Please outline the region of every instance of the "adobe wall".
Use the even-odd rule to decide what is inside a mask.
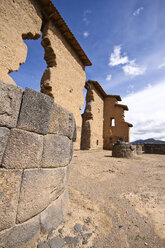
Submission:
[[[85,87],[87,87],[86,101],[86,107],[83,115],[82,116],[82,134],[81,145],[81,149],[95,149],[102,148],[103,146],[103,105],[104,103],[101,95],[92,84],[89,84]]]
[[[34,248],[45,247],[52,240],[47,240],[48,235],[61,224],[65,207],[69,174],[69,165],[72,157],[73,149],[72,139],[75,128],[75,122],[72,114],[54,102],[52,98],[39,92],[26,88],[25,93],[20,87],[0,82],[0,195],[1,199],[0,204],[1,213],[0,218],[0,247],[13,248]],[[42,245],[45,240],[44,247]]]
[[[85,69],[82,63],[74,51],[71,47],[66,41],[57,28],[56,28],[51,21],[44,25],[43,30],[43,35],[42,44],[45,49],[45,59],[47,63],[47,68],[45,71],[41,81],[41,90],[42,92],[54,97],[55,101],[59,104],[66,108],[70,111],[74,113],[75,118],[77,126],[77,141],[75,144],[74,148],[80,148],[81,126],[82,122],[80,112],[82,108],[84,103],[83,90],[85,83],[86,78]]]
[[[124,118],[124,110],[122,107],[114,105],[118,103],[116,98],[111,96],[112,97],[106,97],[104,100],[104,144],[103,148],[106,149],[112,149],[112,145],[119,139],[121,139],[126,142],[129,141],[129,129],[128,125],[125,121]],[[115,126],[110,126],[110,118],[114,118],[115,120]]]
[[[39,10],[36,4],[36,0],[19,0],[13,1],[5,0],[1,0],[0,3],[0,58],[1,56],[0,65],[0,80],[11,84],[15,84],[14,80],[7,74],[13,71],[17,71],[20,65],[25,62],[27,54],[27,49],[26,45],[22,39],[38,39],[42,33],[40,33],[42,22],[42,18]]]

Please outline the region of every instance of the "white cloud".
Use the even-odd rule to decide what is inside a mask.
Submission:
[[[140,67],[136,65],[135,60],[131,60],[133,61],[129,61],[129,63],[122,67],[123,70],[126,75],[130,75],[135,76],[141,75],[145,73],[146,69],[145,67]]]
[[[90,23],[87,17],[88,15],[92,13],[92,11],[87,9],[87,10],[84,11],[83,16],[83,22],[87,25]]]
[[[83,34],[83,35],[86,39],[89,35],[89,34],[86,30]]]
[[[144,9],[144,7],[141,7],[139,8],[133,12],[133,16],[136,16],[140,14],[140,11],[141,13]]]
[[[165,103],[164,99],[165,85],[165,81],[163,81],[158,84],[153,86],[150,84],[148,84],[147,88],[139,92],[131,94],[123,99],[124,104],[128,104],[129,110],[126,114],[126,121],[127,121],[133,124],[134,126],[131,130],[131,140],[143,139],[152,138],[165,140]]]
[[[158,69],[160,69],[164,67],[165,67],[165,62],[161,64],[158,66]]]
[[[121,56],[121,46],[115,46],[114,49],[113,53],[110,55],[110,59],[109,66],[114,66],[122,64],[125,64],[129,61],[127,56]]]
[[[106,78],[107,81],[110,81],[112,77],[111,73],[110,75],[109,73]]]
[[[125,74],[127,75],[136,76],[141,75],[145,73],[146,69],[145,67],[141,67],[136,64],[136,60],[129,60],[129,59],[125,52],[122,57],[121,52],[121,46],[114,46],[114,50],[113,53],[111,53],[109,60],[109,66],[112,66],[123,65],[122,68]]]

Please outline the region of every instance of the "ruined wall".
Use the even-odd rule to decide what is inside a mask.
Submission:
[[[112,149],[112,145],[119,139],[121,139],[124,141],[129,141],[129,128],[127,123],[125,122],[124,117],[124,109],[120,106],[116,106],[117,102],[117,100],[115,97],[111,96],[110,97],[106,97],[104,100],[104,146],[103,144],[104,149]],[[114,118],[115,120],[115,126],[110,126],[110,118]]]
[[[0,3],[0,58],[1,56],[0,65],[0,80],[9,83],[15,84],[14,80],[7,74],[11,72],[18,70],[20,65],[25,62],[27,54],[27,48],[23,40],[24,39],[38,39],[40,36],[40,31],[42,23],[42,19],[35,0],[17,0],[13,1],[5,0],[1,0]]]
[[[103,146],[103,100],[101,95],[92,84],[89,84],[87,89],[86,102],[86,107],[83,115],[82,116],[82,134],[81,145],[81,149],[95,149],[102,148]]]
[[[73,148],[72,139],[75,128],[75,122],[72,114],[54,102],[52,98],[43,94],[27,88],[23,94],[22,88],[1,82],[0,85],[0,199],[1,197],[0,206],[1,211],[0,220],[0,247],[13,248],[27,248],[48,247],[46,246],[40,246],[44,240],[47,243],[52,241],[47,239],[52,230],[57,228],[63,219],[63,211],[65,206],[69,171],[69,166],[72,156]]]
[[[144,144],[144,151],[145,153],[154,154],[165,154],[165,144],[148,144],[150,143],[146,144],[148,143]]]
[[[77,141],[74,148],[80,148],[81,124],[82,120],[81,119],[80,111],[84,103],[83,92],[86,76],[84,67],[82,63],[74,51],[71,47],[66,41],[58,29],[50,22],[45,24],[43,28],[43,35],[42,44],[45,50],[45,59],[47,63],[47,68],[42,78],[41,85],[41,90],[42,92],[54,97],[55,101],[59,104],[66,108],[70,111],[74,113],[75,118],[77,126]]]

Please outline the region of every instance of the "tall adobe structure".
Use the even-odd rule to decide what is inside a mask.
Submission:
[[[41,35],[42,30],[42,45],[45,50],[45,59],[47,64],[47,68],[45,71],[41,80],[41,92],[46,94],[54,98],[56,103],[59,104],[74,114],[77,126],[77,141],[74,148],[79,148],[81,131],[81,118],[80,111],[84,103],[83,90],[86,79],[85,66],[90,66],[91,63],[78,42],[72,33],[56,8],[50,0],[24,0],[8,1],[2,0],[0,3],[0,13],[1,11],[0,20],[1,24],[0,35],[1,39],[0,50],[1,59],[0,64],[0,80],[10,84],[16,84],[8,74],[11,72],[18,70],[20,65],[25,62],[27,54],[27,49],[26,44],[22,41],[25,39],[38,39]]]
[[[84,112],[82,115],[82,132],[81,145],[81,149],[95,149],[97,148],[112,149],[112,145],[119,139],[125,141],[129,141],[129,130],[132,124],[125,122],[124,115],[124,111],[129,109],[126,105],[118,104],[118,101],[121,101],[121,97],[118,95],[107,95],[100,85],[97,81],[88,80],[85,85],[86,90],[87,88],[86,103],[86,107]]]

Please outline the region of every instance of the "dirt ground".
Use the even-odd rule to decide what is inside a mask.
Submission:
[[[154,248],[165,248],[165,155],[161,155],[143,154],[133,159],[113,158],[110,151],[78,151],[74,153],[71,165],[69,192],[69,201],[67,207],[67,212],[65,222],[61,227],[60,231],[67,243],[65,247],[114,248],[141,248],[145,247]]]

